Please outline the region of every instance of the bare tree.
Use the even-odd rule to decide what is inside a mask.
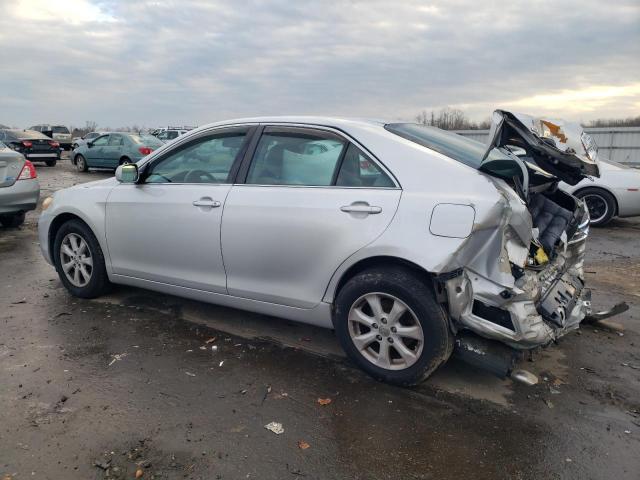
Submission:
[[[629,127],[640,126],[640,115],[635,117],[630,117],[622,119],[596,119],[589,122],[584,126],[591,127]]]
[[[416,121],[424,125],[434,126],[442,129],[449,130],[476,129],[486,129],[490,128],[491,122],[487,120],[477,123],[467,119],[463,111],[458,109],[452,109],[447,107],[438,112],[430,111],[432,112],[423,111],[416,117]]]

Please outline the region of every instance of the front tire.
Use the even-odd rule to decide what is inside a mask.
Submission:
[[[82,298],[95,298],[107,292],[110,286],[106,270],[103,252],[95,236],[89,227],[79,220],[69,220],[60,227],[56,233],[54,242],[53,255],[56,270],[63,284],[72,295]]]
[[[25,212],[18,213],[5,215],[0,215],[0,224],[7,228],[14,228],[18,227],[24,223],[25,219]]]
[[[580,191],[575,195],[579,198],[584,200],[591,218],[590,225],[597,227],[604,226],[609,223],[614,216],[616,211],[616,201],[612,194],[603,189],[595,187],[589,187]]]
[[[84,156],[80,154],[78,154],[75,158],[75,162],[77,171],[82,172],[87,172],[88,170],[88,166],[86,160]]]
[[[413,271],[398,267],[368,269],[347,281],[335,299],[334,324],[339,341],[347,354],[357,365],[374,378],[390,383],[403,386],[415,385],[425,379],[450,357],[453,347],[453,339],[444,310],[436,300],[433,288],[429,282]]]

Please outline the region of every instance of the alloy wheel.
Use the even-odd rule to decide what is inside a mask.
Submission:
[[[83,287],[87,285],[91,279],[93,268],[93,259],[87,242],[79,235],[75,233],[69,233],[64,237],[60,247],[60,263],[66,277],[71,284],[77,287]]]
[[[348,317],[348,330],[353,343],[363,357],[378,367],[390,370],[403,370],[414,364],[420,357],[424,344],[424,335],[422,327],[413,311],[401,300],[391,295],[383,293],[369,293],[362,296],[355,301],[350,309]]]
[[[587,206],[592,223],[597,223],[607,216],[609,211],[609,207],[608,203],[605,198],[597,194],[590,193],[583,196],[583,200],[584,200]]]

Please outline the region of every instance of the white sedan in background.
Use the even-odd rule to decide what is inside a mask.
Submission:
[[[640,215],[640,171],[612,161],[599,159],[600,177],[591,179],[587,177],[574,186],[563,183],[559,184],[563,190],[583,199],[586,203],[591,217],[591,226],[604,226],[614,217],[628,217]]]

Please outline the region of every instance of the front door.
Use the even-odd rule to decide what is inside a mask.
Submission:
[[[239,159],[249,128],[240,128],[202,135],[167,152],[143,167],[140,184],[120,184],[112,190],[107,202],[106,231],[108,249],[114,274],[218,293],[226,293],[226,278],[220,246],[220,227],[224,202],[231,187],[232,168]]]
[[[236,296],[301,308],[310,308],[320,303],[333,272],[351,255],[377,238],[388,226],[398,206],[401,191],[388,174],[357,147],[335,133],[325,130],[308,128],[266,127],[260,139],[246,174],[246,183],[234,185],[227,198],[222,225],[222,244],[229,294]]]
[[[105,167],[104,150],[108,144],[110,135],[107,134],[99,137],[92,141],[90,148],[88,145],[85,153],[85,157],[87,161],[87,165],[91,167]]]

